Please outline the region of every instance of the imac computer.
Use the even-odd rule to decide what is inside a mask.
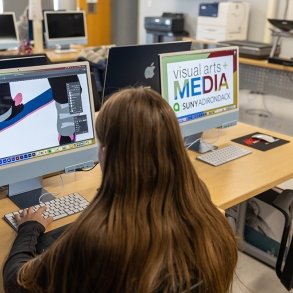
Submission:
[[[239,68],[238,51],[238,47],[226,47],[222,48],[217,48],[176,53],[162,54],[160,56],[161,89],[163,98],[166,99],[175,112],[181,128],[182,134],[185,139],[186,144],[192,145],[191,149],[201,152],[205,152],[209,150],[208,144],[202,144],[200,138],[203,131],[213,128],[222,128],[231,126],[237,124],[239,113],[239,104],[238,100],[239,92],[238,69]],[[203,146],[207,146],[207,149],[202,149]]]
[[[8,185],[10,199],[16,203],[20,208],[32,206],[39,203],[39,198],[45,193],[42,189],[42,176],[57,172],[71,172],[85,168],[92,167],[97,160],[97,143],[93,124],[94,112],[89,66],[87,62],[68,63],[8,69],[1,70],[0,75],[0,139],[1,143],[0,154],[0,186]]]
[[[185,51],[191,50],[191,42],[187,41],[183,42],[174,42],[139,45],[112,47],[109,49],[108,60],[106,70],[103,95],[104,100],[113,93],[119,89],[131,86],[141,86],[150,87],[160,93],[159,55],[159,54],[163,53]]]
[[[87,30],[85,12],[83,11],[44,11],[45,37],[45,41],[47,48],[53,47],[57,48],[57,52],[68,52],[68,50],[73,51],[73,49],[70,49],[70,45],[76,45],[80,44],[85,45],[87,44]]]
[[[8,12],[6,13],[0,13],[0,50],[18,48],[20,44],[18,33],[16,26],[15,13],[13,12]]]
[[[22,67],[28,67],[40,65],[45,65],[50,64],[50,60],[48,58],[46,54],[34,54],[30,55],[22,55],[24,56],[16,55],[4,55],[0,57],[0,69],[4,69]]]

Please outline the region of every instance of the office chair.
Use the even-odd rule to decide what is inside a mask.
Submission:
[[[104,84],[105,74],[106,64],[107,60],[102,60],[98,62],[100,63],[95,63],[83,57],[79,57],[76,61],[88,61],[90,66],[91,76],[93,94],[95,111],[99,111],[102,105],[103,99],[102,101],[102,96]]]
[[[293,287],[293,237],[289,239],[291,226],[292,226],[293,208],[293,190],[285,190],[280,194],[276,198],[271,204],[273,206],[283,213],[285,220],[285,224],[281,241],[279,252],[277,259],[276,266],[276,273],[280,280],[287,290],[291,290]],[[291,243],[288,243],[288,240],[290,240]]]
[[[286,189],[279,193],[273,191],[269,192],[266,192],[258,196],[257,198],[274,207],[282,213],[285,219],[284,226],[279,251],[277,258],[275,269],[277,275],[281,282],[285,287],[288,291],[293,288],[293,238],[289,239],[290,235],[290,231],[292,226],[293,214],[293,190]],[[290,241],[290,243],[287,242]]]
[[[289,290],[293,288],[293,236],[290,240],[290,232],[292,227],[293,213],[293,190],[284,190],[281,192],[271,189],[264,192],[254,198],[266,204],[279,211],[279,215],[285,220],[282,222],[284,226],[282,233],[281,240],[277,248],[276,244],[277,241],[265,243],[263,233],[257,231],[253,232],[254,228],[246,231],[246,227],[250,227],[250,223],[247,223],[248,201],[234,207],[227,212],[228,217],[237,216],[233,221],[235,227],[235,231],[239,238],[238,246],[240,250],[252,256],[275,269],[277,275],[283,285]],[[266,252],[268,248],[271,253]]]

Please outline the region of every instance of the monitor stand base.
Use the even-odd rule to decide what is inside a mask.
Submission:
[[[69,46],[71,45],[58,45],[56,49],[53,51],[58,54],[66,53],[77,52],[77,50],[75,49],[73,49]]]
[[[21,209],[36,205],[54,199],[53,195],[42,188],[42,177],[37,177],[31,179],[9,185],[9,195],[10,200],[14,202]]]
[[[77,52],[77,50],[75,49],[70,48],[66,49],[55,49],[54,52],[58,54],[70,53]]]
[[[25,192],[9,197],[11,201],[13,201],[18,207],[22,209],[26,208],[45,202],[52,200],[55,198],[52,194],[47,192],[45,189],[41,188]]]
[[[217,149],[217,147],[209,143],[203,141],[201,137],[202,137],[202,133],[203,132],[188,136],[184,138],[184,142],[187,149],[190,150],[194,151],[198,153],[205,153],[212,150]]]

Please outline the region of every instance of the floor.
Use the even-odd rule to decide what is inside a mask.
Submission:
[[[237,266],[235,278],[234,279],[232,293],[284,293],[289,292],[283,286],[280,282],[274,270],[268,266],[241,252],[237,253],[239,258]]]
[[[254,94],[246,90],[240,90],[240,121],[258,126],[266,129],[270,129],[278,132],[293,136],[293,117],[292,113],[293,105],[293,99],[291,100],[273,96]],[[233,285],[232,293],[284,293],[288,292],[280,282],[274,270],[268,266],[241,252],[239,252],[239,259]]]

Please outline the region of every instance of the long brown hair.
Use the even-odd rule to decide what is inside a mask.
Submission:
[[[97,136],[103,149],[103,177],[101,186],[95,198],[87,210],[81,215],[64,236],[60,238],[42,255],[25,264],[19,273],[19,282],[32,292],[137,292],[141,293],[160,292],[189,292],[191,286],[199,282],[196,292],[223,293],[229,291],[237,259],[237,251],[235,238],[225,218],[212,203],[207,189],[198,176],[185,150],[178,123],[174,113],[165,100],[157,93],[149,89],[137,88],[123,90],[115,94],[105,103],[97,117],[96,126]],[[44,274],[47,279],[40,281]]]

